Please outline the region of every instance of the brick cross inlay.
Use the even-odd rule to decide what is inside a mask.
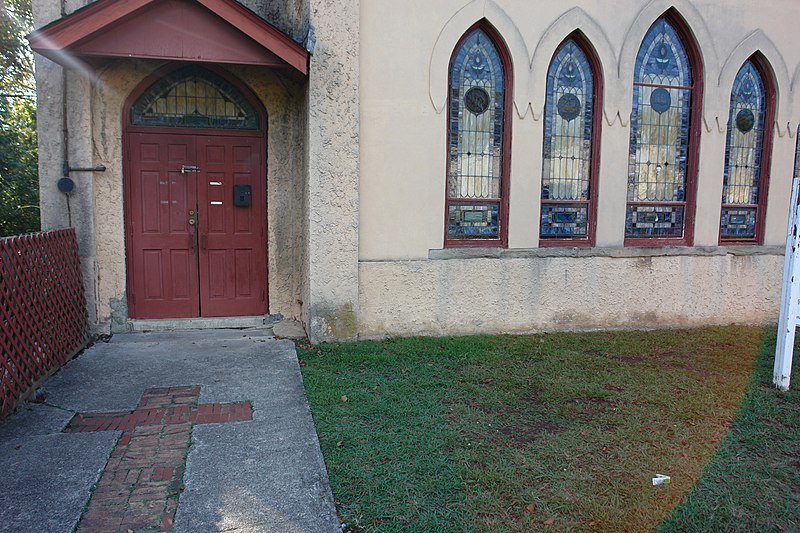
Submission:
[[[136,410],[125,412],[78,413],[63,431],[68,433],[119,430],[123,432],[114,449],[77,528],[79,533],[168,530],[172,527],[182,485],[186,459],[189,449],[193,424],[218,423],[252,420],[252,407],[249,401],[231,404],[198,404],[200,387],[150,388],[143,393]]]

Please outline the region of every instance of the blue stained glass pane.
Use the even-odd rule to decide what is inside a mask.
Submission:
[[[752,62],[748,60],[743,65],[735,78],[730,101],[730,110],[727,131],[722,204],[752,205],[758,203],[759,182],[763,143],[766,97],[762,78]]]
[[[721,235],[723,239],[750,239],[755,238],[755,229],[757,217],[757,208],[726,208],[722,208],[721,221]]]
[[[448,200],[488,199],[499,200],[503,193],[501,189],[502,179],[503,137],[506,102],[505,97],[503,63],[498,51],[486,33],[477,28],[465,37],[453,55],[450,68],[450,97],[449,114],[450,134],[448,138],[450,156],[448,160]],[[448,203],[448,238],[499,238],[499,217],[494,208],[482,209],[487,205],[493,205],[499,210],[499,202],[482,206],[467,204]],[[473,218],[479,216],[487,217],[480,226]]]
[[[450,203],[448,209],[448,236],[452,239],[499,239],[499,203]]]
[[[692,84],[690,64],[683,43],[673,27],[665,19],[661,18],[652,25],[645,36],[636,58],[635,82],[675,86],[691,86]]]
[[[684,206],[628,205],[626,220],[626,237],[648,237],[674,238],[683,236]]]
[[[584,239],[588,238],[588,203],[576,204],[548,204],[544,203],[542,207],[540,226],[541,228],[540,232],[541,238],[550,239],[573,239],[577,238]]]
[[[691,112],[693,95],[691,66],[683,43],[675,30],[666,19],[662,18],[653,24],[644,37],[637,56],[634,75],[633,105],[630,123],[630,137],[628,183],[628,207],[626,221],[626,237],[683,237],[684,206],[673,206],[658,205],[664,202],[685,202],[690,133],[692,122]]]
[[[542,200],[559,200],[588,201],[590,194],[594,80],[590,65],[584,53],[572,39],[559,46],[548,69],[545,109],[543,157]],[[558,206],[542,205],[541,238],[588,238],[587,223],[588,203],[578,206]],[[564,213],[573,213],[578,208],[582,214],[580,222],[566,223],[563,219]]]

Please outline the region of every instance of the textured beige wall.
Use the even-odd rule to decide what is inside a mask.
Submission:
[[[605,94],[599,179],[597,246],[623,245],[633,65],[638,46],[653,20],[674,4],[694,32],[703,56],[705,85],[695,245],[717,245],[728,104],[733,78],[744,60],[759,49],[774,66],[779,99],[768,206],[765,244],[780,244],[784,239],[796,128],[800,110],[793,100],[791,80],[800,60],[793,23],[800,15],[800,4],[794,0],[754,3],[748,0],[617,0],[611,10],[607,1],[575,0],[568,2],[526,2],[511,0],[454,0],[393,2],[381,0],[365,3],[362,9],[361,68],[361,167],[360,254],[361,260],[422,259],[443,245],[446,157],[446,114],[447,67],[455,43],[470,26],[485,16],[505,38],[513,62],[515,115],[512,126],[509,244],[512,248],[537,248],[542,156],[543,111],[547,65],[559,43],[575,29],[581,29],[596,48],[602,67]]]
[[[391,336],[530,332],[574,329],[676,327],[737,323],[759,324],[776,320],[783,255],[772,252],[761,255],[734,255],[718,252],[722,255],[612,257],[606,256],[572,257],[549,256],[366,262],[360,263],[360,338]]]
[[[738,322],[761,323],[777,319],[783,249],[756,247],[729,253],[717,246],[728,104],[734,76],[745,59],[759,49],[772,64],[779,92],[768,204],[765,246],[784,243],[800,99],[791,84],[800,85],[800,54],[792,24],[800,15],[800,3],[790,0],[755,3],[748,0],[616,0],[611,10],[607,1],[529,2],[510,0],[411,0],[401,3],[379,0],[362,5],[361,68],[361,120],[360,291],[359,334],[364,337],[423,334],[453,334],[582,328],[679,326]],[[704,93],[694,246],[669,257],[623,246],[633,65],[641,40],[654,19],[674,5],[693,30],[703,57]],[[455,43],[472,24],[485,17],[500,31],[511,55],[514,75],[510,194],[509,251],[442,252],[444,229],[447,69]],[[595,46],[604,78],[604,114],[598,184],[597,249],[576,257],[561,257],[557,251],[537,250],[546,72],[550,60],[561,40],[579,28]]]
[[[304,292],[307,331],[312,340],[352,338],[356,335],[358,310],[359,190],[360,109],[359,105],[359,0],[310,0],[311,23],[316,31],[316,48],[311,58],[308,88],[308,170],[307,207],[309,215],[306,228],[308,241],[307,286]]]

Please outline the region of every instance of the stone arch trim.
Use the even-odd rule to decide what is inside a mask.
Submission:
[[[783,98],[789,108],[789,118],[790,122],[788,128],[788,132],[789,136],[800,135],[800,116],[796,116],[800,114],[800,64],[798,64],[791,78],[791,88],[789,93]]]
[[[617,72],[620,81],[632,83],[637,53],[644,37],[650,27],[659,17],[671,11],[681,19],[693,42],[688,42],[684,44],[695,49],[701,60],[698,70],[704,80],[717,80],[719,61],[713,37],[702,15],[690,0],[650,0],[639,12],[628,30],[619,55]],[[617,94],[617,101],[608,103],[606,108],[616,108],[624,123],[627,123],[632,104],[632,85],[627,91]]]
[[[613,47],[604,30],[582,9],[577,6],[561,14],[545,31],[536,46],[530,65],[528,93],[527,97],[531,103],[534,118],[539,121],[543,112],[545,100],[547,70],[557,48],[568,36],[578,32],[583,36],[584,43],[590,46],[600,68],[600,72],[594,72],[595,76],[599,76],[605,79],[616,77],[614,70],[617,63],[617,58]],[[607,100],[604,97],[603,110]]]
[[[453,15],[447,22],[439,34],[433,48],[429,66],[429,93],[432,104],[437,114],[443,113],[447,102],[448,81],[450,60],[456,46],[466,31],[480,21],[485,20],[495,29],[509,53],[513,70],[513,103],[521,119],[527,113],[528,103],[527,97],[529,53],[521,33],[509,15],[492,0],[473,0]]]
[[[790,92],[792,84],[789,75],[789,71],[782,55],[774,44],[760,28],[752,32],[735,47],[725,60],[720,70],[718,81],[719,93],[730,95],[735,77],[744,63],[755,54],[759,53],[763,60],[758,63],[770,71],[764,73],[772,78],[769,85],[774,88],[776,101],[775,112],[775,121],[778,128],[778,133],[781,137],[788,132],[788,124],[791,113],[791,99],[787,97]],[[720,110],[709,110],[708,115],[714,115],[720,117],[723,127],[728,113],[728,105],[722,106],[723,101],[719,98]]]

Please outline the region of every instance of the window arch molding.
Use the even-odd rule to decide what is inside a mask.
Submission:
[[[469,28],[482,21],[493,27],[499,35],[503,36],[502,40],[509,51],[511,57],[516,64],[529,64],[531,57],[526,42],[513,18],[493,0],[472,0],[452,15],[442,27],[432,49],[428,70],[429,97],[436,114],[442,113],[446,109],[448,97],[449,68],[453,52]],[[529,69],[521,68],[514,72],[513,81],[516,112],[522,118],[527,114],[529,99]]]
[[[544,32],[534,50],[529,69],[529,73],[537,73],[546,72],[554,56],[554,51],[558,49],[568,36],[574,33],[580,33],[596,56],[600,66],[597,70],[605,77],[606,72],[613,77],[617,75],[617,51],[610,41],[604,29],[580,7],[573,7],[560,15]],[[540,120],[544,107],[544,98],[546,94],[546,80],[541,76],[530,75],[529,84],[529,96],[535,120]],[[608,92],[604,92],[603,99],[604,103],[603,110],[609,110],[608,116],[612,117],[617,113],[615,93],[621,92],[612,84],[607,87]]]
[[[688,37],[694,47],[701,61],[699,65],[705,78],[716,80],[718,75],[718,67],[721,63],[716,47],[714,37],[703,16],[691,0],[649,0],[641,9],[625,33],[625,37],[618,58],[617,70],[619,78],[625,80],[633,78],[635,68],[634,64],[643,40],[653,23],[663,17],[668,17],[671,23],[675,22],[680,26],[681,38]]]
[[[486,19],[482,19],[469,28],[454,46],[448,67],[447,130],[447,148],[445,185],[444,247],[507,247],[510,176],[510,160],[513,93],[513,66],[510,54],[502,36]],[[465,84],[461,85],[466,71],[467,45],[478,50],[473,59],[480,55],[493,66],[486,72],[492,77],[487,97],[475,91],[479,105],[467,110]],[[485,39],[490,46],[479,50],[474,48],[476,35],[479,41]],[[498,83],[502,84],[502,102],[498,102],[494,90]],[[462,116],[464,121],[469,117],[476,123],[462,128]],[[472,145],[484,147],[480,152],[473,150]],[[488,119],[493,122],[492,126],[484,122]],[[497,67],[503,69],[497,76]],[[457,68],[460,75],[454,79]],[[475,178],[470,182],[464,178]]]
[[[598,186],[600,158],[600,148],[602,135],[604,82],[602,66],[594,46],[580,30],[574,30],[556,47],[547,69],[547,81],[545,91],[543,166],[542,176],[540,228],[540,247],[559,246],[594,246],[596,238]],[[577,123],[572,126],[573,132],[580,134],[580,140],[576,137],[571,142],[589,142],[589,150],[579,150],[581,159],[589,158],[584,164],[573,170],[573,179],[579,176],[588,188],[588,194],[583,195],[583,191],[571,187],[573,194],[567,194],[570,198],[553,199],[550,190],[546,187],[547,173],[553,162],[548,163],[547,153],[549,147],[551,154],[554,147],[547,144],[552,141],[554,122],[559,120],[556,114],[571,120],[582,118],[581,128],[576,129]],[[585,95],[578,116],[573,117],[575,110],[565,109],[564,115],[557,109],[559,102],[554,101],[556,91],[554,70],[560,66],[555,63],[561,53],[569,45],[575,46],[586,63],[581,69],[586,68],[591,78],[591,102],[587,109]],[[563,231],[553,230],[560,223],[550,220],[560,208],[561,216],[567,218]],[[581,212],[585,212],[585,229],[580,229],[582,217]],[[545,222],[545,206],[552,206]],[[591,117],[584,117],[587,110]],[[586,72],[580,72],[580,76],[585,76]],[[551,135],[548,140],[548,127]],[[588,176],[581,175],[588,171]],[[575,228],[580,231],[573,233]]]
[[[763,54],[757,51],[742,64],[732,84],[726,133],[725,172],[723,179],[722,213],[719,239],[720,244],[763,244],[774,134],[777,103],[777,87],[772,67]],[[732,145],[734,130],[741,131],[740,126],[753,128],[748,121],[752,116],[752,110],[741,109],[734,116],[736,92],[744,89],[739,84],[745,83],[750,64],[759,78],[762,102],[760,116],[755,116],[756,124],[761,121],[761,131],[756,131],[755,146],[738,148],[752,151],[752,157],[756,167],[752,176],[746,181],[753,182],[749,185],[743,183],[738,186],[750,188],[757,186],[755,201],[743,201],[742,195],[729,190],[734,187],[729,181],[731,174],[732,153],[737,147]],[[751,236],[749,228],[742,228],[740,233],[730,226],[750,226],[746,219],[751,219],[753,230]],[[738,225],[731,221],[731,211],[737,212],[743,223]],[[747,123],[740,125],[740,114]],[[725,225],[729,226],[725,235]],[[744,78],[739,81],[739,74]],[[750,115],[744,116],[749,111]]]
[[[704,90],[704,70],[701,52],[691,30],[683,18],[674,8],[670,8],[652,23],[639,44],[632,74],[633,88],[633,101],[645,97],[643,88],[649,83],[639,79],[642,55],[647,38],[660,22],[665,22],[677,37],[687,65],[683,76],[691,81],[691,86],[663,85],[670,91],[688,91],[690,95],[686,131],[678,146],[666,146],[666,151],[677,149],[679,155],[672,161],[684,165],[682,184],[674,191],[672,200],[656,198],[651,201],[631,191],[641,186],[641,164],[637,141],[638,125],[642,118],[635,104],[631,113],[628,197],[626,211],[624,246],[692,246],[694,241],[694,223],[696,208],[696,197]],[[643,205],[649,204],[655,208],[650,212],[645,212],[640,216],[635,204]],[[665,180],[662,184],[656,177],[656,188],[663,187],[665,193],[669,192]],[[657,171],[663,167],[657,162],[650,162]],[[646,225],[653,223],[653,229],[649,234]],[[680,172],[677,166],[673,166],[673,173]],[[672,210],[666,208],[670,205],[675,206]],[[631,182],[631,175],[637,176]],[[671,227],[666,226],[669,221]]]

